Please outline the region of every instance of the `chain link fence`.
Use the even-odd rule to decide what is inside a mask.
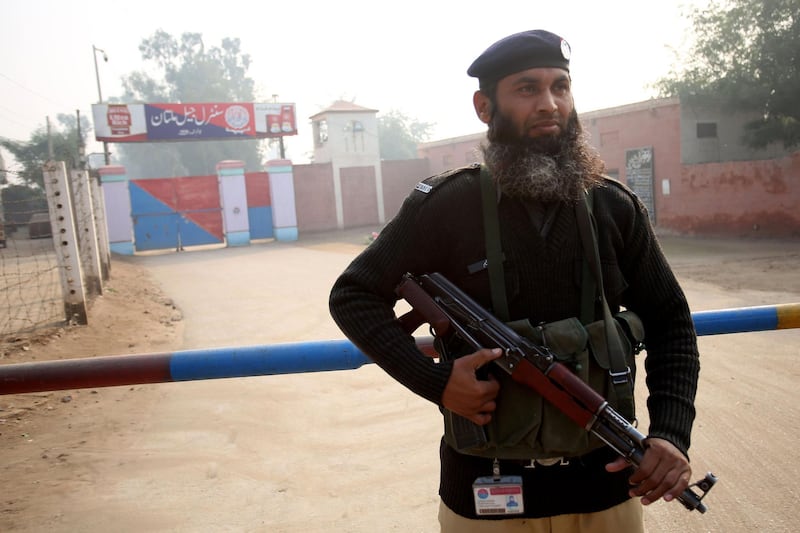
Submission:
[[[10,201],[6,200],[3,204],[2,233],[0,253],[0,335],[14,334],[56,324],[64,319],[64,306],[50,221],[46,202],[37,203],[26,200]]]
[[[100,270],[104,270],[102,277],[107,279],[107,262],[101,269],[99,255],[104,249],[96,231],[97,226],[105,223],[102,215],[98,216],[97,206],[102,209],[102,194],[99,187],[92,187],[87,174],[75,171],[68,174],[62,164],[54,164],[46,175],[46,191],[26,190],[22,195],[3,190],[0,205],[0,337],[7,337],[65,324],[74,318],[69,309],[75,302],[84,306],[84,297],[93,297],[102,293],[102,283]],[[76,298],[76,286],[80,294]]]

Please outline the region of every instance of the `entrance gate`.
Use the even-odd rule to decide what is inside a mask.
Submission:
[[[129,185],[135,249],[140,251],[172,248],[178,250],[186,246],[224,243],[224,236],[218,177],[214,175],[171,178],[159,178],[130,180]]]

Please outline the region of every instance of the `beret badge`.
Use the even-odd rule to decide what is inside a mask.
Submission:
[[[561,51],[562,55],[565,60],[569,61],[571,57],[571,48],[569,44],[566,40],[562,38],[560,43]]]

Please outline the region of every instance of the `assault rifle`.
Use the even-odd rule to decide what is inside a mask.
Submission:
[[[547,347],[539,345],[520,335],[488,312],[438,272],[419,276],[406,274],[395,292],[412,306],[413,310],[401,319],[411,331],[427,321],[438,338],[455,334],[476,349],[500,347],[504,355],[493,361],[494,365],[509,374],[513,380],[534,390],[575,423],[600,439],[631,464],[638,467],[643,459],[646,437],[621,415],[612,408],[605,399],[562,364]],[[688,509],[704,513],[707,509],[702,500],[718,479],[709,472],[704,478],[689,486],[677,499]],[[484,431],[481,427],[459,416],[463,424],[471,425],[473,431]],[[698,488],[703,494],[696,494],[694,487]]]

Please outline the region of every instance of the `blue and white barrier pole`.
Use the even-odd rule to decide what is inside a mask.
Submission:
[[[270,345],[192,350],[152,354],[107,356],[26,363],[0,365],[0,395],[32,392],[140,384],[172,382],[268,375],[356,369],[372,361],[348,340],[328,340]],[[800,328],[800,303],[728,309],[692,313],[698,335],[711,335],[793,328]],[[416,339],[421,350],[431,356],[435,355],[431,337]]]
[[[771,305],[696,312],[692,315],[698,335],[710,335],[784,329],[800,328],[800,303],[791,303],[789,304]]]

